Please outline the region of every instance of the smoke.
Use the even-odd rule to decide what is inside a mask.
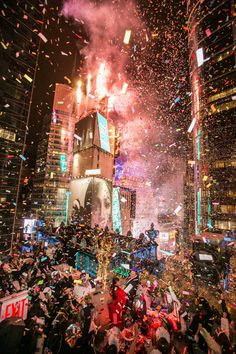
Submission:
[[[174,200],[173,196],[179,182],[175,176],[180,176],[179,172],[183,167],[169,154],[169,146],[175,146],[174,137],[164,124],[159,122],[159,117],[162,113],[159,108],[159,101],[165,98],[157,96],[155,89],[150,79],[153,75],[152,69],[147,62],[147,55],[144,49],[150,50],[150,31],[142,21],[135,2],[130,0],[97,1],[83,0],[65,0],[62,12],[64,16],[73,18],[76,23],[84,25],[89,39],[85,41],[85,46],[80,50],[86,60],[86,71],[96,77],[101,63],[107,63],[109,76],[107,86],[113,108],[110,116],[121,131],[121,152],[124,162],[123,175],[132,180],[133,176],[140,181],[139,188],[142,195],[144,205],[150,205],[150,192],[154,202],[162,201],[161,212],[172,212],[180,202],[178,197]],[[151,209],[141,226],[148,227],[149,220],[156,221],[153,215],[153,209]],[[131,39],[129,45],[124,45],[123,40],[126,30],[131,30]],[[126,94],[121,94],[122,87],[125,81],[129,84]],[[136,216],[141,218],[141,209]],[[145,194],[145,187],[149,192]],[[141,231],[140,226],[136,229]]]
[[[95,3],[89,0],[69,0],[64,3],[62,14],[67,17],[73,17],[76,22],[84,24],[85,27],[88,34],[89,40],[81,51],[84,55],[86,59],[87,71],[94,73],[95,70],[98,70],[98,65],[103,62],[109,65],[109,69],[112,74],[110,78],[109,87],[111,92],[117,84],[120,89],[122,82],[122,75],[125,76],[127,62],[129,57],[128,53],[128,49],[123,46],[123,39],[126,29],[130,29],[134,33],[138,32],[141,27],[141,23],[136,13],[136,9],[132,1],[127,0],[121,1],[104,1]]]

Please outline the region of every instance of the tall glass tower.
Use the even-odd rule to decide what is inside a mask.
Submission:
[[[73,153],[73,148],[75,121],[76,117],[75,112],[75,98],[73,90],[70,86],[63,84],[56,84],[52,110],[50,115],[45,116],[42,126],[38,147],[37,156],[34,187],[33,192],[33,208],[38,216],[43,217],[46,221],[58,226],[63,222],[67,222],[66,206],[69,195],[68,195]]]
[[[189,53],[190,75],[192,90],[192,129],[194,149],[195,171],[195,233],[200,235],[203,231],[228,230],[236,229],[236,124],[236,88],[235,84],[236,72],[236,54],[235,50],[236,40],[235,9],[235,0],[188,0]]]
[[[24,154],[27,130],[28,126],[30,105],[32,98],[32,91],[34,82],[40,37],[42,38],[41,28],[44,10],[43,5],[45,1],[2,0],[0,3],[0,105],[0,248],[8,249],[15,230],[16,218],[17,201],[19,193],[20,175],[25,158]]]

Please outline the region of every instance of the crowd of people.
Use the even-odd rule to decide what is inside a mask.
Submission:
[[[234,304],[226,304],[223,292],[221,295],[220,308],[216,309],[200,293],[183,291],[173,288],[172,284],[167,284],[153,274],[149,278],[146,271],[144,276],[141,269],[130,267],[127,278],[119,278],[110,268],[105,288],[102,279],[93,277],[81,269],[75,269],[75,253],[77,249],[85,250],[89,249],[95,256],[99,253],[101,240],[112,239],[116,248],[125,242],[129,250],[130,244],[127,239],[119,240],[120,235],[111,232],[78,224],[67,227],[63,225],[56,231],[56,239],[45,236],[40,241],[32,239],[22,243],[17,242],[11,256],[1,255],[0,276],[0,298],[10,297],[27,289],[27,318],[23,321],[17,317],[4,319],[0,324],[0,352],[7,354],[59,353],[121,353],[145,353],[154,354],[177,353],[233,353],[236,342],[234,312],[229,312],[228,306]],[[108,319],[103,320],[107,309]],[[141,242],[129,240],[135,245]],[[102,309],[98,310],[98,303],[102,304]]]

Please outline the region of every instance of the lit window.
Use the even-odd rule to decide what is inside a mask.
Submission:
[[[216,113],[218,113],[229,110],[236,107],[236,100],[232,100],[234,101],[227,102],[219,105],[211,105],[211,107],[214,106],[215,108],[216,109],[212,109],[208,111],[208,115],[212,115]]]
[[[7,139],[5,140],[15,141],[16,137],[16,134],[12,132],[2,128],[0,128],[0,138]]]
[[[212,102],[226,97],[232,95],[236,93],[236,87],[233,88],[214,95],[208,98],[208,102]]]
[[[236,205],[221,205],[221,207],[220,208],[222,213],[229,214],[236,213]]]
[[[214,223],[215,227],[222,230],[231,230],[236,228],[236,222],[234,221],[229,221],[215,220]]]

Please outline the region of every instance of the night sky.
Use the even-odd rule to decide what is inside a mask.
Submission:
[[[135,84],[140,87],[140,92],[150,97],[149,107],[147,109],[157,122],[165,125],[168,134],[174,137],[174,143],[166,146],[164,136],[162,144],[157,144],[157,154],[167,149],[170,154],[185,157],[187,149],[187,130],[190,120],[190,101],[188,71],[186,15],[185,1],[174,1],[140,0],[136,2],[137,15],[142,21],[144,30],[134,34],[136,55],[134,60],[132,54],[126,70],[131,79],[135,79]],[[57,0],[57,7],[54,0],[48,0],[45,17],[44,34],[48,40],[48,43],[41,42],[38,70],[35,85],[28,138],[28,147],[29,167],[34,167],[37,149],[37,140],[44,115],[51,112],[54,86],[56,82],[74,85],[76,80],[85,68],[86,60],[80,52],[89,42],[89,32],[84,24],[73,19],[67,19],[60,14],[63,2]],[[103,4],[105,1],[95,1],[96,4]],[[121,1],[112,1],[117,6]],[[146,44],[146,35],[151,39]],[[148,86],[144,83],[149,82]]]

